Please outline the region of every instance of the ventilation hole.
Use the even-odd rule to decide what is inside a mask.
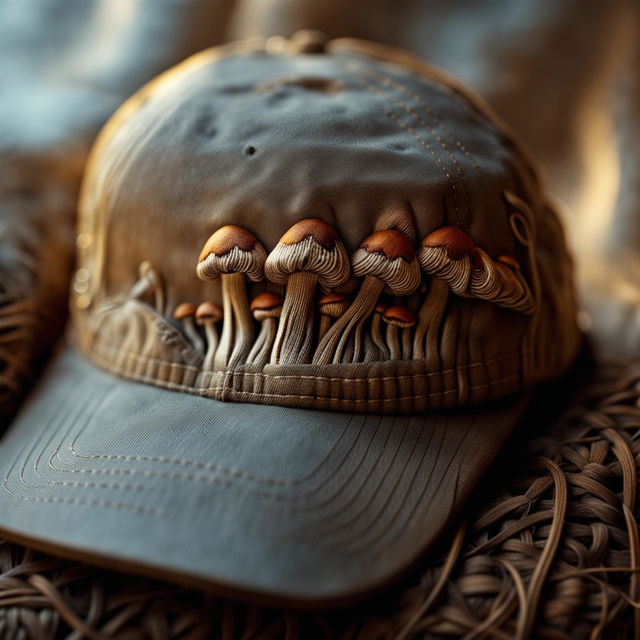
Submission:
[[[245,148],[245,154],[250,156],[255,154],[256,152],[256,148],[253,146],[250,145]]]

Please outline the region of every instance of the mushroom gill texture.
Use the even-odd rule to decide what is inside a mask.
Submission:
[[[441,326],[447,304],[450,289],[459,295],[466,297],[475,268],[480,264],[480,251],[468,235],[457,227],[446,226],[433,231],[424,238],[416,256],[422,269],[431,279],[429,290],[418,312],[418,322],[413,341],[413,359],[427,359],[433,367],[439,367],[439,347]]]
[[[215,368],[215,355],[219,342],[217,330],[215,325],[223,318],[223,311],[221,307],[215,303],[209,301],[205,301],[198,306],[195,312],[196,323],[204,327],[207,345],[203,366],[204,371],[213,371]]]
[[[204,343],[195,325],[194,320],[197,308],[194,304],[187,302],[183,302],[176,307],[173,315],[175,320],[179,321],[183,329],[185,334],[194,348],[199,353],[204,353]]]
[[[345,312],[349,305],[349,299],[344,295],[333,291],[322,296],[318,301],[318,308],[320,315],[319,340],[321,340],[330,328],[333,320],[339,317]]]
[[[283,305],[283,296],[270,292],[266,292],[260,294],[253,299],[251,303],[250,309],[256,321],[261,324],[261,329],[247,358],[247,363],[256,364],[262,366],[266,365],[269,361],[277,330],[278,318],[280,317]]]
[[[318,284],[326,291],[342,284],[349,278],[350,272],[349,260],[346,251],[335,230],[331,225],[321,219],[305,219],[293,225],[282,237],[267,259],[265,265],[267,279],[278,284],[286,284],[286,292],[279,324],[270,359],[271,364],[285,364],[310,363],[313,351],[315,298],[316,288]]]
[[[472,273],[472,269],[479,265],[480,258],[477,247],[468,235],[457,227],[445,226],[431,233],[425,237],[418,252],[418,259],[424,272],[431,276],[445,281],[453,292],[462,296],[466,295]]]
[[[205,244],[198,259],[197,274],[201,280],[211,281],[221,277],[224,313],[222,333],[215,357],[215,369],[233,367],[245,360],[254,340],[254,327],[247,297],[246,278],[252,281],[259,281],[264,278],[265,250],[253,234],[240,226],[228,225],[220,228],[211,235]]]
[[[318,345],[313,361],[318,364],[340,363],[345,361],[345,354],[353,347],[353,354],[350,360],[356,362],[363,361],[363,341],[354,339],[353,333],[362,331],[363,325],[374,309],[379,297],[386,288],[391,294],[399,296],[411,295],[420,284],[420,269],[411,242],[404,233],[396,230],[384,230],[373,233],[362,243],[352,258],[353,274],[364,279],[356,297],[347,311],[337,320]]]
[[[411,359],[412,355],[412,349],[411,328],[416,324],[416,318],[412,311],[404,305],[395,305],[388,308],[384,313],[382,317],[387,326],[387,342],[390,352],[390,358],[394,360]]]

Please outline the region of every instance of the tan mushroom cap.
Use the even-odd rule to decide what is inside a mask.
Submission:
[[[465,256],[469,256],[473,267],[482,267],[482,262],[476,245],[473,241],[466,233],[457,227],[453,226],[444,226],[427,235],[422,241],[421,246],[431,248],[443,248],[450,259],[455,260],[459,260]]]
[[[408,328],[414,326],[416,322],[416,318],[412,311],[407,307],[403,305],[395,305],[386,309],[386,310],[383,314],[383,320],[389,324],[391,324],[400,328]]]
[[[342,294],[334,292],[330,292],[322,296],[318,301],[319,308],[329,304],[339,303],[347,301],[347,297]]]
[[[207,301],[200,304],[195,312],[196,320],[201,323],[209,319],[213,319],[216,323],[223,318],[223,310],[218,304]]]
[[[206,281],[214,279],[223,274],[232,274],[241,273],[253,281],[258,281],[264,278],[264,263],[267,255],[261,244],[253,234],[242,227],[235,225],[226,225],[216,230],[206,241],[199,255],[196,272],[199,278]]]
[[[363,241],[353,257],[353,271],[356,276],[371,276],[382,280],[390,291],[395,295],[409,295],[415,291],[419,285],[421,277],[413,246],[411,242],[405,234],[395,229],[389,229],[373,233]]]
[[[383,315],[388,308],[388,306],[387,305],[380,303],[378,303],[374,308],[374,312]]]
[[[290,245],[297,244],[306,238],[311,236],[322,246],[327,250],[331,250],[339,239],[337,232],[330,224],[323,220],[315,218],[301,220],[290,227],[287,231],[279,240],[280,244]]]
[[[197,309],[196,305],[188,302],[184,302],[179,304],[174,311],[173,315],[176,320],[181,320],[187,317],[192,316],[196,313]]]
[[[257,311],[264,311],[271,310],[283,304],[283,296],[270,292],[264,292],[254,297],[249,308],[252,312]]]
[[[253,234],[242,227],[235,225],[226,225],[216,230],[208,239],[202,249],[197,262],[203,261],[210,253],[219,256],[225,255],[236,247],[244,251],[249,251],[253,249],[258,241]]]
[[[410,262],[415,258],[415,254],[413,246],[410,240],[403,232],[393,229],[387,229],[375,232],[369,236],[361,243],[360,248],[370,253],[383,253],[387,258],[394,259],[401,258],[406,262]]]
[[[322,296],[318,301],[318,306],[321,314],[336,318],[342,315],[349,305],[350,303],[349,299],[341,293],[332,292]]]
[[[334,288],[342,284],[348,279],[350,272],[349,259],[336,231],[331,225],[323,220],[314,218],[301,220],[288,229],[266,260],[265,271],[269,281],[280,284],[286,284],[292,274],[307,272],[317,274],[319,284],[326,289]]]

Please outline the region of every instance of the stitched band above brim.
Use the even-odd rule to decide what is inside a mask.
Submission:
[[[388,584],[425,552],[459,509],[511,431],[524,405],[523,399],[463,412],[445,412],[419,416],[350,415],[261,405],[230,403],[165,390],[111,376],[68,348],[57,357],[7,434],[0,441],[0,467],[7,470],[0,491],[0,535],[66,556],[190,584],[211,587],[229,595],[295,606],[331,606],[352,601]]]

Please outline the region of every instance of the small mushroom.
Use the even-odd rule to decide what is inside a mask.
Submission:
[[[431,233],[425,237],[418,252],[418,259],[423,271],[432,276],[444,280],[453,292],[462,296],[466,296],[472,273],[472,269],[480,264],[480,257],[476,245],[466,233],[454,226],[445,226]]]
[[[329,329],[333,319],[340,317],[346,310],[349,305],[349,301],[347,297],[340,293],[332,292],[322,296],[318,301],[318,307],[320,314],[319,340],[321,340]]]
[[[148,261],[143,261],[139,266],[139,278],[135,285],[130,289],[129,296],[132,298],[141,298],[149,292],[153,292],[154,296],[154,307],[157,312],[164,315],[166,299],[164,289],[164,281],[158,270]]]
[[[269,362],[274,340],[276,335],[278,319],[281,314],[283,303],[283,296],[269,292],[265,292],[258,295],[252,300],[250,308],[255,320],[261,324],[261,328],[257,338],[247,358],[247,362],[263,366]]]
[[[295,224],[284,234],[275,248],[269,255],[265,264],[265,273],[270,281],[287,285],[285,298],[271,357],[271,363],[293,364],[310,362],[313,346],[314,298],[317,284],[326,290],[340,285],[348,279],[350,272],[349,259],[335,229],[325,221],[318,219],[305,219]]]
[[[223,318],[223,311],[221,307],[215,303],[207,301],[200,304],[195,311],[196,324],[204,327],[206,337],[207,347],[203,365],[204,371],[212,371],[216,368],[215,363],[215,356],[219,343],[217,330],[215,325]]]
[[[412,355],[412,339],[410,329],[416,324],[416,318],[409,308],[404,305],[395,305],[388,308],[384,313],[382,317],[383,321],[387,324],[387,342],[390,352],[390,358],[394,360],[407,359],[411,359]],[[399,333],[402,329],[402,337],[400,340]]]
[[[254,327],[248,303],[245,278],[255,282],[264,279],[264,267],[266,252],[255,236],[245,229],[234,225],[228,225],[220,228],[211,235],[205,244],[198,259],[197,274],[201,280],[212,281],[221,277],[224,313],[222,334],[215,358],[215,369],[230,368],[245,360],[254,340]]]
[[[314,356],[314,363],[321,364],[344,362],[344,355],[353,343],[353,332],[366,321],[374,309],[380,295],[386,288],[391,294],[402,296],[412,294],[420,284],[420,269],[411,243],[405,234],[396,230],[382,230],[374,233],[363,242],[353,256],[352,265],[354,276],[365,277],[358,293],[349,309],[334,324],[321,341]]]
[[[194,317],[198,308],[194,304],[187,302],[183,302],[176,307],[173,315],[176,320],[180,322],[186,335],[196,351],[200,353],[204,353],[204,343],[194,323]]]

